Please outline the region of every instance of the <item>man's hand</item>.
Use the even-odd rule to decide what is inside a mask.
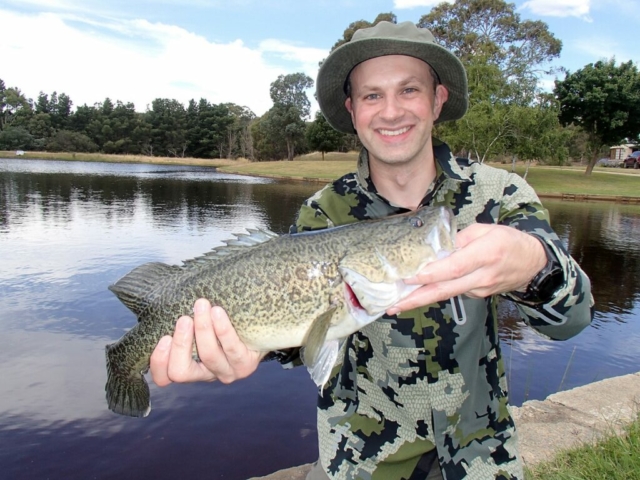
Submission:
[[[458,249],[447,258],[430,263],[414,278],[406,280],[406,284],[419,284],[424,285],[386,312],[392,314],[441,301],[462,294],[476,298],[483,298],[495,294],[512,291],[528,284],[547,262],[546,254],[539,240],[532,236],[511,227],[489,224],[474,224],[457,233],[455,242]]]
[[[206,299],[200,299],[194,304],[194,318],[184,316],[179,318],[173,337],[165,336],[159,342],[150,358],[150,368],[153,380],[159,386],[165,386],[173,382],[181,383],[218,380],[224,383],[229,383],[248,376],[256,370],[264,354],[248,349],[238,336],[225,311],[219,307],[212,307]],[[201,363],[192,359],[192,347],[195,336]]]

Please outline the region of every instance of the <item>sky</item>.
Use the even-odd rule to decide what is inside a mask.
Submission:
[[[206,98],[212,104],[231,102],[247,107],[260,116],[272,106],[268,87],[278,76],[302,71],[315,80],[319,63],[351,22],[363,19],[371,22],[380,12],[394,12],[399,20],[417,22],[440,0],[62,0],[0,0],[0,77],[7,87],[18,87],[26,97],[36,99],[39,93],[66,93],[76,106],[101,102],[108,97],[113,101],[132,102],[138,111],[144,112],[155,98],[174,98],[186,106],[190,99]],[[640,67],[640,0],[515,0],[515,4],[522,19],[542,20],[563,44],[562,55],[552,64],[575,71],[590,63],[613,57],[619,62],[631,60]],[[553,76],[542,81],[549,90],[553,87]]]

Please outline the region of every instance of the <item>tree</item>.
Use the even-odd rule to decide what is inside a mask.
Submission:
[[[152,101],[152,108],[146,112],[145,119],[148,123],[150,127],[151,144],[153,153],[164,156],[184,157],[187,147],[186,112],[183,105],[178,101],[174,99],[168,99],[158,98]]]
[[[0,150],[32,149],[36,143],[34,137],[30,134],[26,128],[9,126],[0,132]]]
[[[549,164],[562,164],[568,158],[568,150],[566,146],[568,141],[569,133],[561,128],[558,118],[559,109],[557,103],[547,95],[541,97],[534,106],[515,106],[512,113],[511,126],[508,139],[509,143],[508,148],[514,158],[527,161],[537,160]]]
[[[4,81],[0,78],[0,132],[4,129],[5,120],[6,100],[6,87]]]
[[[306,138],[309,148],[321,151],[323,162],[325,152],[334,151],[338,150],[344,142],[344,138],[346,135],[334,129],[329,125],[324,116],[319,110],[316,114],[315,120],[307,127],[306,134]]]
[[[187,137],[188,149],[189,154],[195,157],[206,158],[223,157],[228,153],[227,142],[227,131],[229,127],[235,121],[226,104],[210,104],[206,99],[202,98],[197,104],[193,98],[189,103],[186,112]]]
[[[282,159],[287,157],[287,150],[286,145],[278,141],[279,137],[277,132],[273,132],[273,123],[270,118],[272,111],[270,110],[263,115],[253,121],[250,128],[253,141],[253,148],[255,157],[258,161]]]
[[[374,26],[383,21],[387,21],[396,24],[397,22],[397,18],[395,14],[391,12],[378,14],[374,21],[370,22],[362,19],[351,23],[344,31],[342,38],[336,41],[331,50],[332,51],[351,40],[355,32],[360,29]]]
[[[308,76],[303,73],[293,73],[295,74],[281,75],[270,85],[270,95],[273,103],[283,105],[288,107],[292,106],[296,108],[303,119],[309,118],[310,112],[310,102],[306,94],[306,90],[313,87],[314,81]]]
[[[27,99],[17,87],[5,88],[3,81],[0,87],[0,130],[5,129],[16,120],[21,120],[15,126],[25,126],[29,118],[33,113],[33,108],[30,100]]]
[[[616,66],[614,59],[589,64],[574,73],[567,72],[564,80],[555,82],[554,93],[560,105],[560,122],[564,125],[574,124],[586,132],[592,155],[584,174],[590,175],[603,147],[617,144],[625,140],[638,141],[640,136],[640,75],[635,65],[630,61]]]
[[[226,131],[226,143],[227,149],[226,158],[230,159],[235,158],[239,155],[245,158],[249,158],[251,147],[247,144],[250,140],[250,124],[256,117],[254,113],[247,106],[240,106],[233,103],[224,103],[232,120],[228,125]]]
[[[559,55],[562,44],[549,31],[544,22],[521,21],[514,4],[508,4],[502,0],[456,0],[455,3],[441,3],[420,19],[418,26],[430,29],[442,44],[460,58],[466,69],[469,83],[469,110],[463,119],[437,126],[437,134],[457,152],[473,152],[480,162],[492,155],[506,154],[508,149],[515,146],[514,135],[523,138],[523,124],[519,126],[522,112],[530,108],[537,109],[536,101],[538,94],[538,75],[545,70],[545,65]],[[537,129],[527,131],[526,137],[535,144],[550,136],[551,132],[542,128],[552,128],[550,123],[546,122]]]
[[[261,128],[273,139],[284,138],[286,145],[287,158],[290,162],[294,158],[296,144],[304,141],[305,124],[304,119],[310,115],[310,103],[305,90],[313,87],[314,83],[312,79],[303,73],[295,73],[287,75],[281,75],[271,84],[270,93],[274,106],[270,109],[266,118],[261,121]]]
[[[87,136],[81,133],[64,130],[60,130],[53,135],[47,142],[46,147],[48,151],[65,152],[95,152],[98,148],[96,144]]]
[[[535,91],[538,74],[546,72],[543,66],[560,55],[562,43],[550,33],[546,24],[540,21],[521,20],[519,15],[515,11],[515,5],[501,0],[457,0],[453,3],[441,2],[419,20],[418,26],[430,29],[442,44],[460,58],[465,66],[479,57],[485,62],[497,66],[508,82],[518,87],[513,91],[531,97]]]

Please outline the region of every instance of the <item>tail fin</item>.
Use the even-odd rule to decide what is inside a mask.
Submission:
[[[113,360],[111,357],[112,350],[117,344],[106,346],[106,358],[108,378],[105,388],[108,405],[109,409],[118,414],[135,417],[145,417],[151,412],[149,387],[141,372],[124,372],[119,369],[117,363],[117,355]]]

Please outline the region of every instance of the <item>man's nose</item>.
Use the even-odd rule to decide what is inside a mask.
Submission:
[[[394,95],[390,95],[384,97],[383,107],[379,115],[386,120],[391,121],[397,120],[399,118],[403,115],[403,109],[398,99]]]

